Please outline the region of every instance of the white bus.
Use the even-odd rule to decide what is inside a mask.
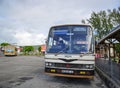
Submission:
[[[51,27],[50,29],[46,46],[45,61],[45,73],[56,76],[72,77],[79,78],[92,78],[94,77],[95,63],[94,45],[93,31],[91,27],[92,26],[86,25],[74,25],[70,24],[72,25],[60,25]]]

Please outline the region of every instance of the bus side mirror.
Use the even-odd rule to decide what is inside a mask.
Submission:
[[[46,40],[45,42],[47,45],[48,41],[48,40]]]

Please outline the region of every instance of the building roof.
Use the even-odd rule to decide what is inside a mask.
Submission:
[[[112,29],[108,34],[98,41],[98,44],[103,43],[104,43],[105,40],[110,39],[115,39],[120,42],[120,25],[118,25],[118,26]]]

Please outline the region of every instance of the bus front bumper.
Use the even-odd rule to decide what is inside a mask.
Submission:
[[[77,70],[69,69],[65,69],[51,68],[45,68],[45,73],[53,76],[60,76],[67,77],[80,78],[93,78],[94,76],[94,70]]]

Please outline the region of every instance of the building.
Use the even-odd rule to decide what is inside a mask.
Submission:
[[[44,44],[42,45],[41,46],[41,52],[44,53],[45,53],[46,47],[46,45]]]

